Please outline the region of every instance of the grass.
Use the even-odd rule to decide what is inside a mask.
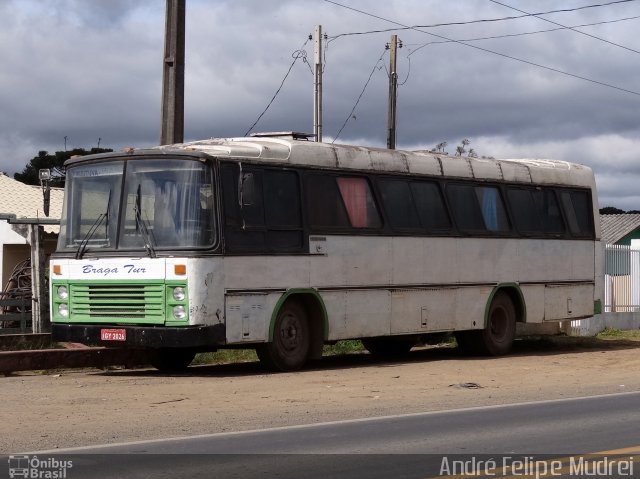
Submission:
[[[338,341],[335,345],[325,345],[323,349],[323,356],[332,356],[363,352],[365,349],[360,340],[346,340],[342,341]]]
[[[623,330],[612,328],[606,328],[596,336],[599,339],[640,339],[640,330]]]
[[[197,365],[207,365],[224,364],[246,362],[253,362],[258,360],[256,353],[253,349],[225,349],[212,353],[199,353],[194,360],[192,364]],[[353,354],[357,354],[367,351],[360,340],[341,340],[332,345],[325,345],[323,348],[323,356],[335,356]],[[438,344],[445,345],[455,345],[455,339],[452,333],[444,336]]]
[[[227,349],[214,352],[198,353],[191,365],[219,364],[223,364],[245,362],[253,362],[258,360],[255,350],[251,349]]]
[[[56,343],[51,342],[50,338],[37,338],[37,339],[26,337],[22,335],[0,336],[0,351],[9,351],[32,350],[47,349],[59,347]]]
[[[224,364],[246,362],[253,362],[258,360],[255,350],[251,349],[225,349],[212,353],[199,353],[194,360],[192,364],[196,365],[217,364]],[[323,349],[323,356],[331,356],[362,352],[364,348],[360,340],[347,340],[345,341],[339,341],[334,345],[326,345]]]

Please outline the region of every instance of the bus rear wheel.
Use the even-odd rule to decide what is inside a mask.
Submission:
[[[500,291],[495,294],[491,304],[488,315],[486,327],[482,330],[465,331],[457,332],[456,337],[459,348],[467,353],[497,356],[507,354],[511,349],[515,337],[516,323],[516,311],[513,302],[507,293]]]
[[[500,291],[493,298],[489,312],[487,324],[484,330],[481,331],[481,350],[486,354],[495,356],[507,354],[511,349],[515,337],[516,323],[516,311],[513,302],[507,293]]]
[[[157,348],[149,351],[147,355],[149,361],[152,366],[161,371],[180,371],[186,369],[191,363],[195,357],[196,353],[193,349],[187,348]]]
[[[308,318],[306,311],[298,302],[289,300],[281,308],[276,319],[273,332],[273,341],[259,345],[256,349],[259,360],[266,369],[278,371],[294,371],[302,368],[308,359],[310,348],[310,330]]]

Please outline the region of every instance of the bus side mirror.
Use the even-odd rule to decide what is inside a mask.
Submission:
[[[240,204],[241,208],[245,206],[251,206],[255,203],[256,191],[255,178],[254,173],[248,172],[246,173],[241,173],[240,190]]]

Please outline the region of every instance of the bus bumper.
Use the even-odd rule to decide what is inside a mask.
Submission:
[[[159,326],[155,327],[143,326],[102,325],[62,324],[52,323],[52,340],[60,342],[73,342],[91,345],[114,347],[141,348],[203,348],[225,344],[226,332],[224,323],[211,326],[179,327],[169,327]],[[106,329],[124,330],[126,336],[124,340],[118,340],[106,341],[101,339],[101,331]]]

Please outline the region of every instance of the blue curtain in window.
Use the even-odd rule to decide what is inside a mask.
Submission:
[[[481,188],[482,194],[482,212],[486,228],[491,231],[498,231],[498,216],[497,211],[498,191],[494,188]]]

